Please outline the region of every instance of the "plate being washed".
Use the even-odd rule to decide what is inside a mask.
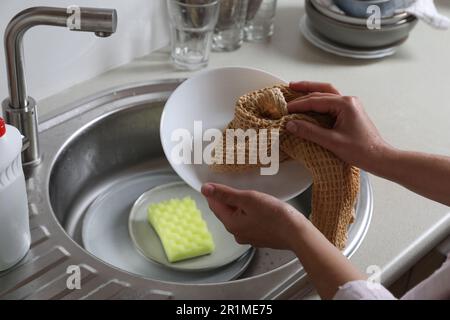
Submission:
[[[255,249],[248,250],[246,254],[234,261],[220,268],[206,271],[190,272],[175,270],[149,260],[142,256],[135,247],[129,235],[128,222],[131,209],[137,198],[150,189],[167,183],[181,181],[172,171],[150,171],[129,176],[118,181],[99,195],[88,208],[82,224],[82,239],[84,248],[92,254],[112,266],[143,277],[156,280],[183,283],[196,284],[226,282],[237,278],[247,269],[255,253]]]
[[[312,44],[320,49],[333,54],[345,57],[353,58],[358,59],[378,59],[390,56],[396,53],[399,43],[394,46],[380,49],[376,49],[372,50],[354,48],[340,45],[327,39],[314,30],[314,29],[310,24],[309,18],[305,15],[301,20],[300,25],[300,30],[305,38]]]
[[[238,244],[232,236],[209,208],[206,200],[200,193],[193,189],[183,182],[175,182],[156,187],[146,192],[136,201],[131,210],[129,220],[129,230],[131,238],[136,247],[143,256],[173,269],[188,271],[206,271],[224,266],[236,260],[247,252],[252,246]],[[150,204],[177,198],[183,198],[188,197],[194,200],[204,219],[213,238],[215,249],[211,254],[206,255],[173,263],[169,262],[164,251],[162,244],[156,232],[147,219],[147,211]]]
[[[243,95],[258,89],[286,83],[281,78],[261,70],[242,67],[223,67],[199,72],[184,82],[172,93],[164,107],[161,119],[160,130],[161,142],[166,156],[175,172],[189,185],[199,192],[203,183],[210,182],[220,183],[239,189],[251,189],[269,194],[285,201],[291,199],[305,191],[312,183],[312,176],[305,166],[295,161],[287,161],[280,163],[275,154],[270,163],[274,170],[273,175],[262,175],[259,169],[254,168],[240,172],[232,172],[222,173],[213,171],[204,159],[212,139],[207,137],[213,130],[220,133],[234,117],[235,105],[237,100]],[[184,160],[178,157],[181,148]]]

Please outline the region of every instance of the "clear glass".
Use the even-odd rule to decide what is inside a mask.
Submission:
[[[234,51],[241,47],[244,36],[244,27],[246,19],[248,0],[221,0],[219,8],[219,17],[215,29],[213,37],[213,50],[218,51]]]
[[[212,36],[218,18],[219,8],[219,0],[168,0],[168,10],[170,19],[171,33],[171,55],[173,63],[177,68],[186,70],[193,70],[205,67],[208,63],[211,48]]]
[[[255,41],[264,41],[269,39],[273,35],[274,29],[274,23],[276,11],[277,0],[249,0],[246,20],[245,29],[245,40],[250,42]]]

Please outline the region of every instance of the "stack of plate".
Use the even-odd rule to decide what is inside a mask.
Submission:
[[[306,15],[301,22],[301,30],[306,39],[316,46],[324,50],[335,54],[354,58],[367,59],[380,58],[394,54],[398,46],[407,40],[410,32],[417,23],[417,18],[407,13],[401,13],[393,16],[379,19],[379,28],[368,27],[368,18],[361,18],[350,16],[321,5],[317,0],[305,0]]]

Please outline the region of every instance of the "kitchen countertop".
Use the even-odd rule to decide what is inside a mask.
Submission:
[[[450,101],[445,100],[449,85],[448,74],[450,70],[450,32],[435,31],[423,23],[419,23],[407,42],[400,48],[395,56],[381,60],[362,61],[339,57],[323,52],[309,44],[300,34],[298,27],[300,17],[304,14],[303,1],[293,0],[280,0],[275,23],[275,34],[270,43],[245,43],[240,50],[228,53],[212,53],[209,68],[237,65],[262,69],[278,75],[287,80],[309,80],[331,82],[345,94],[361,97],[367,111],[386,140],[399,148],[450,155],[450,140],[448,136],[448,122],[450,118]],[[383,270],[381,280],[387,286],[429,250],[439,243],[450,231],[450,208],[419,196],[394,183],[371,176],[374,192],[374,213],[370,228],[361,246],[351,259],[363,271],[374,264]],[[39,101],[39,111],[42,120],[62,111],[62,107],[76,100],[109,88],[129,83],[157,79],[189,77],[192,73],[175,70],[168,61],[169,55],[166,49],[133,61],[55,95]],[[435,1],[443,14],[450,16],[450,3],[444,0]]]

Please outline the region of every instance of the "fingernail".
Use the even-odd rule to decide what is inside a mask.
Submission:
[[[297,133],[298,129],[298,127],[295,123],[291,121],[292,122],[288,122],[286,126],[286,129],[292,133]]]
[[[214,186],[211,184],[205,184],[202,186],[202,190],[201,190],[204,195],[208,197],[213,195],[214,191]]]

